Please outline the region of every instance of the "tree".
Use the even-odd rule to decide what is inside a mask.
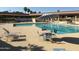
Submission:
[[[35,11],[33,11],[26,7],[24,7],[25,14],[26,12],[29,13],[38,13]]]
[[[30,11],[31,15],[33,12],[34,11]]]
[[[57,12],[60,12],[60,10],[57,10]]]
[[[11,13],[19,14],[23,14],[23,12],[16,11],[14,12]]]
[[[36,14],[37,12],[36,11],[32,12]]]
[[[10,13],[7,11],[3,11],[3,13]]]
[[[24,8],[25,14],[26,12],[28,9],[29,8],[25,7]]]
[[[32,11],[28,8],[27,11],[29,13]]]
[[[41,11],[37,12],[40,13],[41,13]]]

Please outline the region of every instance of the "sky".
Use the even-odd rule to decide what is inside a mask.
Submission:
[[[47,12],[54,12],[58,10],[63,11],[72,11],[79,10],[79,7],[27,7],[29,8],[33,11],[39,12],[40,11],[44,13]],[[23,8],[25,7],[0,7],[0,11],[7,11],[11,12],[16,11],[24,12]]]

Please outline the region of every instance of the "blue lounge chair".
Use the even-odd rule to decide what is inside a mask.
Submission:
[[[66,51],[65,48],[54,48],[53,51]]]

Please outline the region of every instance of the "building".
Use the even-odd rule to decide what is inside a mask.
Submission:
[[[0,23],[2,23],[9,22],[7,23],[14,22],[31,22],[35,23],[36,22],[36,18],[42,15],[43,14],[21,14],[9,13],[0,13]]]
[[[51,12],[47,13],[47,15],[39,17],[38,19],[47,20],[51,20],[54,21],[52,20],[59,21],[66,21],[75,22],[79,22],[79,11],[61,11],[59,12]]]
[[[10,13],[0,13],[0,23],[11,22],[34,22],[32,23],[39,22],[44,22],[48,20],[55,21],[61,21],[74,22],[79,22],[79,11],[61,11],[57,12],[51,12],[44,14],[24,14]]]

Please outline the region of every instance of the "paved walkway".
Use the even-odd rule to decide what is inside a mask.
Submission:
[[[21,27],[17,26],[19,27],[11,27],[10,25],[10,27],[6,25],[7,26],[3,26],[11,32],[15,32],[20,33],[24,35],[26,35],[26,41],[22,41],[10,42],[6,42],[12,45],[18,47],[16,46],[20,46],[24,47],[29,45],[27,44],[34,44],[40,46],[42,46],[44,50],[50,51],[54,49],[52,48],[64,48],[69,51],[70,49],[70,51],[77,50],[79,51],[79,45],[78,44],[66,43],[65,44],[53,43],[46,41],[43,40],[42,37],[39,36],[38,31],[42,31],[40,29],[34,26],[30,26],[26,27],[27,26]],[[60,38],[63,37],[70,37],[69,34],[65,34],[67,35],[58,35],[56,36]],[[2,28],[0,28],[0,32],[1,36],[2,34],[4,31],[3,32]],[[79,33],[77,34],[75,35],[75,34],[71,34],[72,38],[74,35],[76,36],[79,37],[78,35]]]

